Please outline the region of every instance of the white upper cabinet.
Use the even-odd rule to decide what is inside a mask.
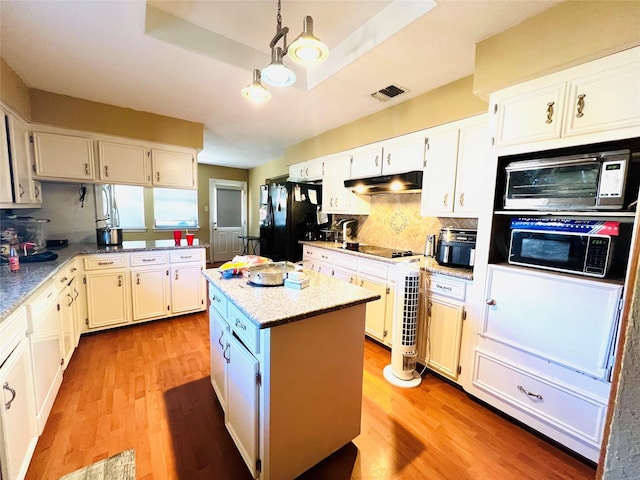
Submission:
[[[39,203],[32,177],[32,151],[29,130],[27,124],[19,118],[13,115],[7,115],[11,151],[14,185],[14,199],[16,204],[35,204]]]
[[[149,162],[148,157],[149,151],[146,147],[141,145],[120,143],[99,140],[98,145],[99,163],[98,180],[108,183],[142,185],[150,183]]]
[[[425,158],[426,136],[424,130],[420,132],[404,135],[385,141],[384,146],[382,166],[382,174],[388,174],[401,173],[405,172],[423,170],[425,162]]]
[[[301,182],[321,180],[323,173],[323,165],[322,158],[320,158],[294,164],[289,166],[289,181],[299,181]]]
[[[610,140],[638,135],[640,126],[640,47],[631,49],[544,77],[523,83],[497,92],[491,96],[490,103],[494,133],[494,145],[500,147],[554,140],[580,135],[598,134],[594,141]],[[613,132],[611,138],[600,136],[606,132]]]
[[[93,142],[91,138],[53,133],[33,132],[35,163],[35,176],[40,179],[46,179],[62,181],[91,181],[95,180],[94,169],[94,161]]]
[[[350,176],[344,178],[360,178],[380,175],[382,172],[382,160],[383,150],[382,143],[380,142],[374,144],[356,148],[349,151],[351,157]]]
[[[357,148],[349,151],[352,157],[351,164],[350,178],[354,179],[379,175],[385,175],[420,170],[424,168],[425,154],[425,136],[423,131],[405,135]]]
[[[371,201],[369,197],[356,195],[344,186],[344,180],[349,178],[351,162],[351,158],[348,153],[342,153],[323,157],[324,168],[323,166],[322,198],[322,209],[324,213],[369,214]]]
[[[153,186],[175,188],[196,189],[197,167],[194,154],[188,153],[152,148],[151,152],[152,166],[152,182]]]
[[[486,162],[489,146],[487,117],[485,114],[426,130],[426,162],[423,177],[421,212],[423,216],[437,215],[460,216],[476,216],[481,207],[484,192],[486,173]]]
[[[7,133],[4,112],[0,111],[0,190],[0,203],[12,203],[13,199],[11,179],[10,161],[7,138]]]

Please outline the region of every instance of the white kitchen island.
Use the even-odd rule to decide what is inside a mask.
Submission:
[[[226,426],[254,478],[265,480],[282,480],[293,479],[352,440],[360,433],[361,421],[363,360],[366,303],[380,298],[378,293],[309,271],[310,287],[300,290],[283,287],[263,287],[250,285],[245,278],[222,279],[219,271],[210,268],[203,273],[209,282],[211,354],[211,382],[224,412]]]

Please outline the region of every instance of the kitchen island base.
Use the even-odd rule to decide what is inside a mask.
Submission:
[[[314,277],[309,288],[302,290],[281,288],[257,289],[235,280],[224,283],[208,274],[209,284],[211,335],[212,384],[225,414],[225,425],[253,477],[262,480],[286,480],[295,478],[360,435],[362,400],[366,302],[379,298],[376,293],[332,279]],[[309,314],[293,319],[282,312],[282,320],[255,321],[239,309],[244,295],[257,296],[265,303],[263,317],[269,317],[269,303],[276,306],[279,293],[298,306],[306,302],[309,306]],[[336,282],[334,288],[353,289],[354,300],[331,308],[318,308],[311,297],[323,303],[327,298],[335,299],[327,289],[327,283]]]

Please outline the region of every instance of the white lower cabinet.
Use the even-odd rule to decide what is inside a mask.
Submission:
[[[130,305],[130,282],[126,270],[122,269],[111,271],[88,272],[86,276],[87,280],[88,322],[89,328],[94,328],[119,325],[129,322],[130,317],[129,313]]]
[[[444,278],[440,275],[428,275],[424,287],[426,291],[425,300],[425,305],[422,311],[424,316],[421,322],[418,351],[418,359],[438,373],[457,381],[459,373],[461,344],[465,308],[464,304],[466,284],[462,280],[458,281],[450,278]]]
[[[162,318],[206,309],[205,302],[205,280],[202,273],[205,263],[204,248],[192,249],[158,250],[127,253],[90,255],[85,257],[88,322],[89,329],[102,329],[134,322]]]
[[[132,318],[134,321],[151,319],[161,317],[168,313],[169,306],[167,300],[167,293],[168,271],[167,266],[159,265],[160,266],[132,269],[131,273],[132,297]]]
[[[217,288],[210,284],[209,297],[211,302],[210,317],[211,363],[211,383],[225,413],[225,425],[253,477],[257,479],[260,469],[258,459],[259,435],[258,431],[259,403],[260,363],[254,355],[257,351],[258,330],[235,306],[227,304],[227,300]]]
[[[27,316],[25,308],[20,308],[0,324],[0,337],[2,341],[0,348],[0,386],[1,390],[0,413],[0,478],[7,480],[17,480],[25,477],[38,437],[35,415],[36,409],[34,399],[31,357],[28,339],[24,336],[27,326]]]
[[[392,345],[392,331],[394,294],[388,278],[389,276],[389,268],[386,263],[367,259],[358,259],[358,286],[372,290],[380,294],[381,298],[375,301],[366,303],[366,322],[365,331],[367,335],[379,341],[388,345]]]
[[[52,282],[37,293],[27,305],[28,317],[27,332],[32,358],[32,369],[35,398],[35,408],[38,432],[42,433],[62,381],[62,367],[63,363],[61,341],[61,331],[62,325],[57,288]]]

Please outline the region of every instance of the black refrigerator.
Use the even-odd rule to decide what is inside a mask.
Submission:
[[[290,182],[275,182],[261,186],[260,213],[260,255],[276,261],[287,261],[296,262],[302,260],[302,245],[298,242],[305,239],[312,240],[317,238],[317,232],[321,225],[319,221],[323,218],[320,212],[322,201],[321,197],[322,189],[321,184],[313,184]]]

